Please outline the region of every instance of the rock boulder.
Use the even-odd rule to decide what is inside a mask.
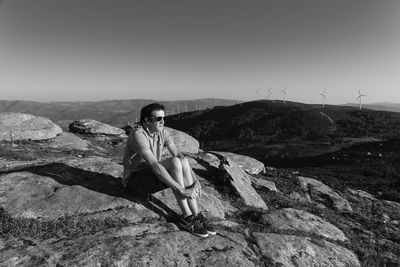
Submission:
[[[196,139],[184,132],[174,129],[167,127],[164,128],[169,132],[173,139],[175,144],[179,151],[183,153],[192,153],[194,154],[199,152],[199,143]],[[169,152],[165,148],[162,154],[169,155]]]
[[[274,211],[270,213],[262,215],[262,222],[268,225],[275,230],[296,230],[313,234],[317,235],[334,240],[346,241],[347,239],[343,232],[335,226],[328,222],[327,222],[318,216],[309,213],[305,211],[291,208],[285,208],[285,209]]]
[[[285,266],[289,267],[310,266],[320,266],[343,267],[351,266],[353,267],[362,266],[354,253],[347,249],[338,245],[319,239],[318,240],[310,238],[269,233],[254,233],[253,235],[259,248],[263,256],[270,260],[272,266]]]
[[[122,136],[126,137],[125,131],[123,129],[117,128],[112,126],[95,120],[89,119],[80,119],[82,120],[77,120],[72,122],[69,126],[70,131],[76,133],[86,134],[101,135]]]
[[[228,182],[233,189],[242,200],[244,205],[249,207],[266,210],[268,207],[252,186],[251,180],[248,174],[239,167],[234,161],[229,158],[225,158],[227,159],[221,163],[221,169],[225,171],[227,178]]]
[[[339,211],[344,212],[353,212],[352,208],[347,200],[334,191],[329,187],[316,179],[298,176],[297,179],[301,188],[302,188],[305,193],[309,194],[309,195],[313,201],[324,204],[324,205]]]
[[[237,165],[245,171],[250,174],[255,174],[264,173],[266,172],[265,167],[263,163],[251,157],[243,155],[241,155],[229,152],[213,151],[209,152],[218,155],[222,157],[228,157],[232,159]]]
[[[43,140],[50,139],[55,137],[62,132],[62,129],[57,125],[47,118],[36,116],[30,114],[7,112],[5,113],[0,113],[0,141],[32,140]]]
[[[49,142],[49,147],[62,149],[71,150],[81,150],[85,151],[89,150],[89,145],[90,143],[88,141],[84,140],[72,133],[66,132],[62,132],[62,133]]]

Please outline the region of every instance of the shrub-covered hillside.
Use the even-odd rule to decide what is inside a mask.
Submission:
[[[286,144],[297,141],[296,145],[302,142],[312,142],[308,145],[315,145],[314,141],[329,152],[331,148],[326,146],[343,145],[346,141],[345,137],[359,138],[364,137],[372,137],[382,139],[399,137],[400,131],[400,113],[366,110],[360,110],[352,107],[330,106],[322,107],[318,105],[310,105],[291,102],[253,101],[230,106],[185,113],[168,117],[166,125],[184,131],[198,139],[204,149],[225,150],[240,152],[278,144]],[[291,158],[291,155],[286,152],[281,154]]]

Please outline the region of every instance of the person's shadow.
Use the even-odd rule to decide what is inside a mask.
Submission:
[[[40,175],[50,177],[61,184],[68,185],[78,185],[86,188],[90,190],[106,194],[112,196],[124,198],[126,199],[142,205],[156,213],[161,217],[164,217],[169,222],[177,222],[178,214],[164,203],[158,199],[151,195],[133,196],[128,194],[127,190],[122,186],[121,179],[105,174],[87,171],[78,168],[70,167],[69,165],[61,163],[52,163],[50,164],[41,166],[29,167],[23,170]]]

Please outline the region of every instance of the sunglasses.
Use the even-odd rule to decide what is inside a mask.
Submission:
[[[157,122],[164,121],[164,116],[157,116],[159,117],[152,116],[152,120],[153,122]]]

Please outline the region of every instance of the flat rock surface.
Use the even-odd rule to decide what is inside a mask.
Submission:
[[[214,151],[210,151],[210,153],[216,154],[221,156],[224,157],[228,157],[232,159],[237,165],[245,171],[250,174],[254,174],[265,173],[265,167],[263,163],[251,157],[243,155],[241,155],[229,152]]]
[[[39,158],[35,160],[18,160],[14,159],[0,158],[0,171],[20,170],[28,167],[37,166],[41,166],[54,163],[59,163],[74,168],[83,170],[88,172],[92,172],[106,174],[112,176],[116,178],[122,177],[123,167],[122,165],[116,162],[111,159],[97,156],[78,157],[74,156],[66,156],[64,157],[47,157]],[[58,175],[62,175],[61,170],[61,166],[55,173]]]
[[[84,140],[72,133],[66,132],[62,132],[62,133],[49,142],[48,146],[52,148],[71,150],[77,150],[88,151],[90,142]]]
[[[330,223],[324,220],[320,217],[312,214],[305,211],[291,208],[284,208],[286,209],[278,210],[274,211],[267,214],[262,215],[262,222],[270,227],[275,230],[296,230],[308,233],[317,235],[334,240],[346,241],[347,239],[343,232],[338,228]]]
[[[55,137],[62,132],[62,129],[57,125],[47,118],[36,116],[30,114],[7,112],[5,113],[0,113],[0,141],[32,140],[41,140],[50,139]]]
[[[40,264],[52,266],[183,266],[255,266],[251,260],[253,256],[252,252],[241,245],[246,243],[243,237],[238,235],[233,236],[229,239],[221,236],[216,236],[209,238],[200,239],[186,232],[178,231],[174,225],[168,224],[143,224],[104,231],[88,236],[75,238],[67,240],[53,240],[45,241],[35,244],[18,240],[8,241],[0,238],[0,244],[3,248],[0,259],[2,265],[13,265],[34,266]]]
[[[71,123],[69,126],[70,131],[73,132],[84,134],[104,135],[125,136],[127,136],[126,135],[124,130],[95,120],[89,119],[80,119],[82,120],[77,120]]]
[[[63,162],[71,167],[82,169],[86,171],[100,173],[107,174],[116,178],[122,177],[123,170],[123,166],[117,163],[110,159],[96,156],[87,156],[89,157],[76,158],[78,157],[68,159]]]
[[[16,172],[9,174],[4,174],[0,176],[0,205],[14,217],[54,219],[67,215],[72,215],[97,212],[124,207],[132,207],[132,202],[125,199],[108,195],[90,190],[78,185],[67,186],[59,183],[49,177],[33,174],[29,172]]]
[[[361,266],[355,254],[349,250],[336,244],[321,240],[317,240],[309,238],[287,235],[268,233],[252,233],[255,239],[257,244],[260,249],[263,256],[269,259],[274,266],[291,266],[295,267],[304,266],[320,266],[343,267],[351,266],[354,267]]]
[[[256,208],[265,209],[269,209],[265,203],[252,186],[251,180],[248,174],[241,169],[234,161],[227,157],[226,160],[222,165],[222,169],[226,172],[228,177],[228,181],[234,190],[243,201],[243,204],[249,207]]]
[[[347,200],[339,195],[338,193],[334,191],[329,187],[316,179],[298,176],[297,179],[301,188],[310,196],[313,201],[321,203],[329,207],[342,212],[353,212],[352,208]]]
[[[38,166],[48,164],[54,162],[54,159],[50,158],[44,158],[36,160],[20,160],[4,158],[0,158],[0,172],[12,171],[17,170],[21,170],[21,169],[34,166]]]

